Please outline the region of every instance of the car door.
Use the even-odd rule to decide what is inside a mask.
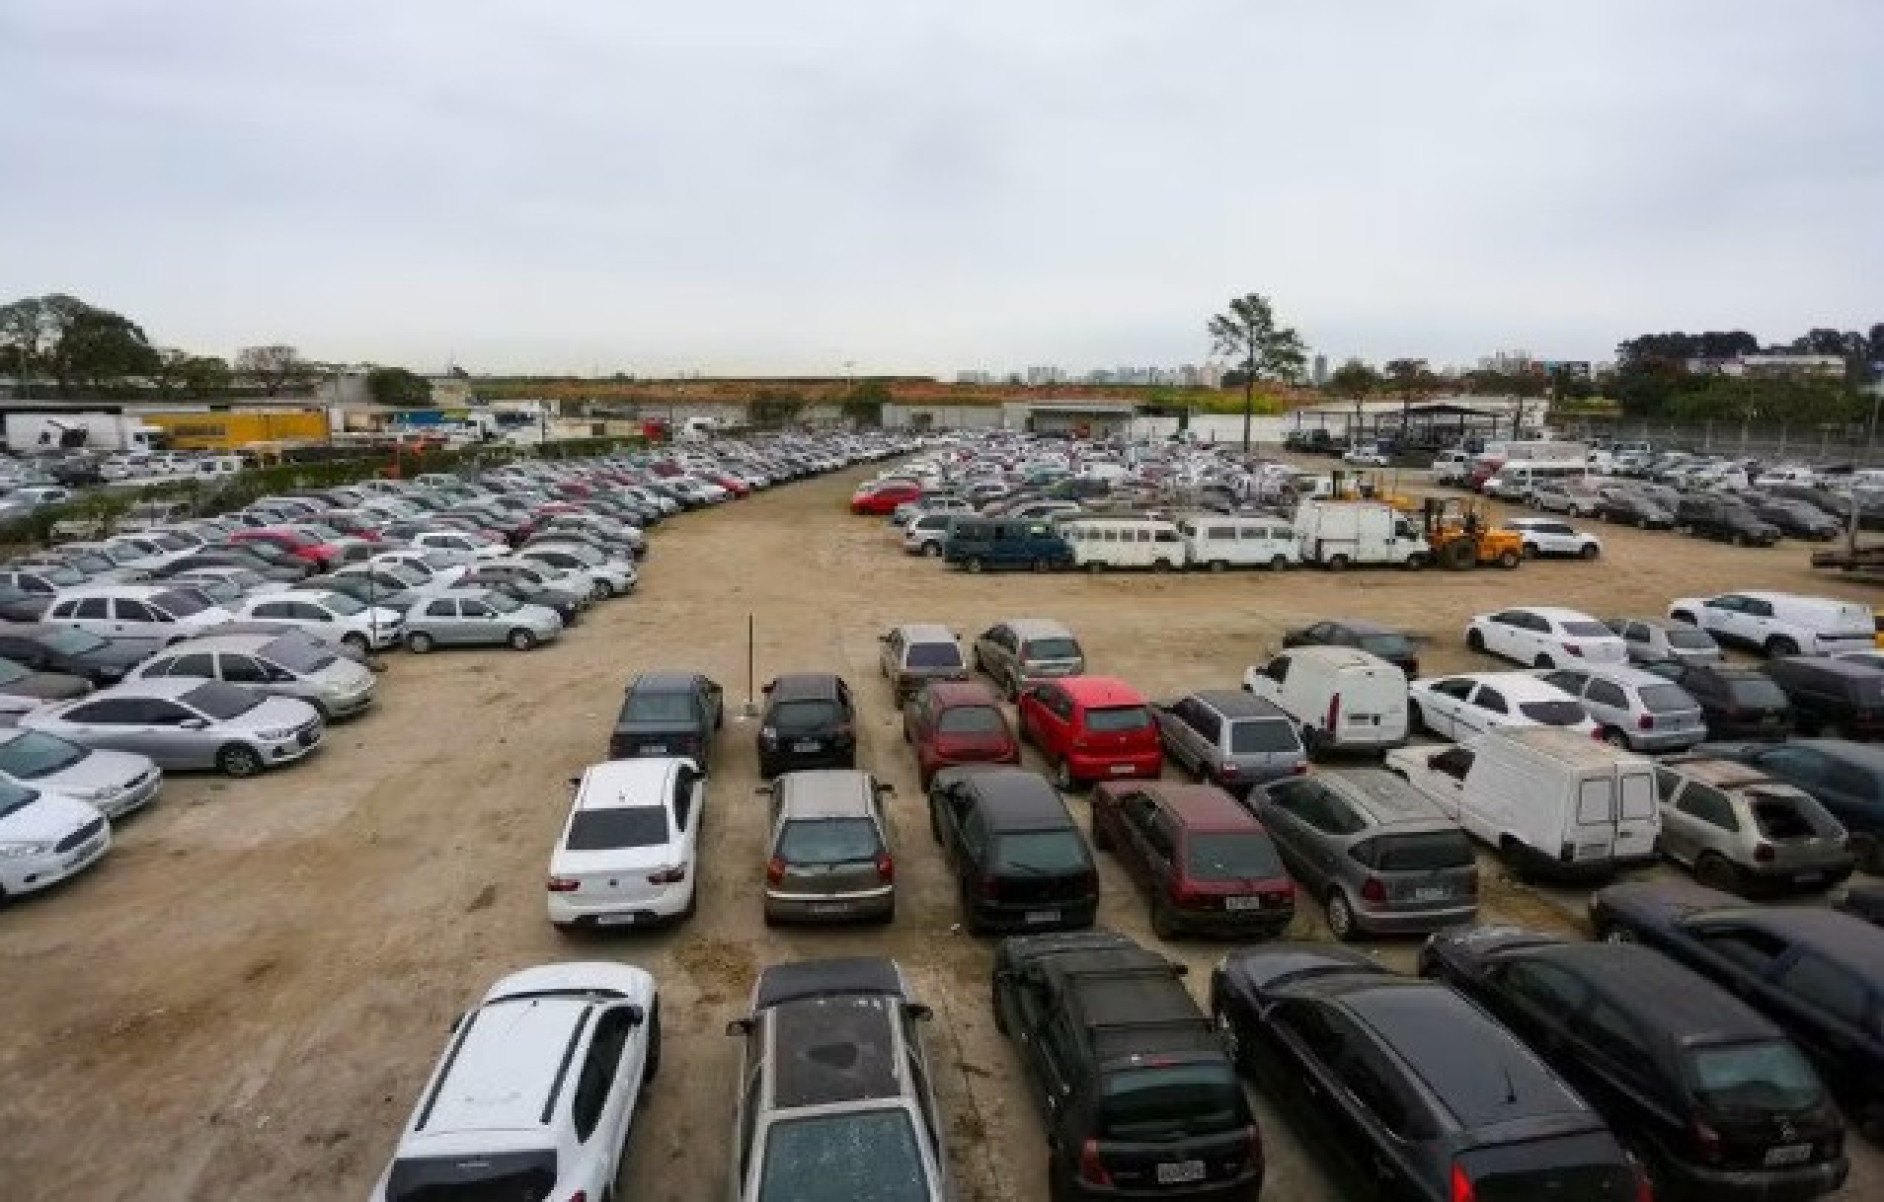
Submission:
[[[1332,809],[1332,799],[1326,787],[1310,777],[1286,781],[1271,787],[1270,794],[1275,807],[1283,816],[1283,821],[1270,827],[1271,838],[1298,883],[1318,897],[1329,883],[1333,859],[1330,843],[1335,834],[1337,821]]]
[[[1531,662],[1532,639],[1522,624],[1524,616],[1514,610],[1493,614],[1484,627],[1487,650],[1501,657],[1524,663]]]
[[[1839,1076],[1850,1076],[1867,1043],[1875,1042],[1874,1029],[1868,1029],[1875,1002],[1865,981],[1850,970],[1811,949],[1802,948],[1771,977],[1769,995],[1782,1016],[1781,1020],[1807,1053],[1822,1065],[1840,1066],[1834,1070]]]
[[[586,1053],[576,1075],[570,1103],[570,1126],[579,1150],[572,1172],[558,1172],[561,1180],[600,1197],[613,1187],[622,1146],[632,1117],[643,1055],[630,1053],[631,1044],[646,1045],[632,1037],[637,1025],[633,1008],[624,1004],[603,1008],[596,1020]]]
[[[1148,831],[1157,808],[1151,798],[1141,791],[1135,791],[1121,796],[1116,803],[1115,811],[1117,818],[1114,846],[1115,854],[1130,877],[1141,882],[1145,880],[1150,851]]]
[[[1437,682],[1431,687],[1421,705],[1422,720],[1435,735],[1455,740],[1461,737],[1462,726],[1460,714],[1467,706],[1477,683],[1468,678],[1453,678]]]
[[[1556,1061],[1565,1042],[1568,1027],[1591,998],[1587,985],[1557,964],[1520,957],[1492,963],[1485,968],[1487,987],[1473,992],[1501,1022],[1547,1058]]]
[[[1698,615],[1701,626],[1727,641],[1744,643],[1751,636],[1751,628],[1743,619],[1741,614],[1742,598],[1732,594],[1715,597],[1704,602]]]
[[[1186,697],[1179,700],[1168,710],[1159,713],[1160,728],[1166,735],[1170,753],[1178,765],[1193,768],[1202,763],[1201,740],[1197,726],[1203,707],[1193,698]]]
[[[161,632],[157,628],[158,617],[149,607],[134,599],[121,597],[111,598],[111,611],[110,633],[118,637],[161,637]]]
[[[1459,707],[1455,717],[1456,722],[1455,739],[1462,742],[1483,734],[1494,726],[1507,725],[1510,720],[1511,708],[1502,691],[1489,684],[1478,684],[1474,689],[1469,701]]]
[[[457,600],[451,597],[436,597],[425,604],[420,623],[423,631],[439,644],[447,645],[455,640],[457,633]]]

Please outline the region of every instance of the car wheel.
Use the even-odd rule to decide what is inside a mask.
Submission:
[[[1579,550],[1579,557],[1587,561],[1597,559],[1600,555],[1601,551],[1600,546],[1594,543],[1587,543]]]
[[[1154,573],[1162,574],[1171,571],[1173,566],[1169,560],[1160,558],[1154,561],[1152,569]]]
[[[1522,556],[1526,559],[1536,559],[1539,554],[1539,549],[1534,543],[1523,543],[1521,550]]]
[[[1632,944],[1638,942],[1634,932],[1623,926],[1611,923],[1604,926],[1600,933],[1600,938],[1602,942],[1613,944]]]
[[[932,541],[921,543],[920,552],[923,557],[932,558],[938,557],[942,554],[942,549],[939,543]]]
[[[1764,650],[1769,657],[1779,657],[1796,656],[1801,652],[1798,643],[1793,639],[1782,636],[1775,636],[1767,641]]]
[[[965,561],[964,567],[969,573],[978,574],[983,571],[984,564],[980,558],[971,557]]]
[[[1848,847],[1860,869],[1869,873],[1884,875],[1884,845],[1880,844],[1876,836],[1866,833],[1851,835],[1848,840]]]
[[[1105,566],[1101,561],[1093,560],[1084,565],[1088,573],[1094,575],[1102,574]]]
[[[430,652],[435,645],[435,641],[430,634],[420,631],[415,631],[408,634],[405,641],[408,650],[415,654],[424,654]]]
[[[1278,555],[1271,559],[1270,565],[1271,569],[1276,572],[1283,572],[1289,567],[1289,561],[1286,556]]]
[[[990,996],[991,1013],[994,1027],[998,1034],[1005,1036],[1008,1032],[1008,1026],[1000,1002],[998,991],[991,989]]]
[[[221,749],[216,756],[217,767],[224,775],[234,778],[245,778],[259,775],[266,767],[259,752],[247,744],[231,744]]]
[[[591,597],[598,602],[604,600],[610,595],[610,591],[605,583],[598,581],[591,587]]]
[[[1639,529],[1646,530],[1650,528],[1649,520],[1645,517],[1638,517],[1635,522],[1636,525]]]
[[[1554,662],[1550,656],[1546,655],[1539,655],[1534,662],[1534,668],[1542,670],[1549,670],[1554,669]]]
[[[1425,718],[1423,711],[1417,702],[1410,703],[1408,712],[1410,734],[1424,734],[1430,729]]]
[[[1612,727],[1604,727],[1601,733],[1602,740],[1609,745],[1621,749],[1627,750],[1632,749],[1627,736],[1620,728]]]
[[[1055,786],[1060,792],[1071,792],[1076,789],[1077,783],[1071,774],[1068,762],[1064,757],[1060,757],[1055,764],[1054,768],[1053,779]]]
[[[1468,648],[1475,653],[1485,653],[1485,643],[1482,633],[1476,629],[1468,631],[1467,640]]]
[[[1152,899],[1150,919],[1153,931],[1158,938],[1165,941],[1173,941],[1179,937],[1179,929],[1174,915],[1167,900],[1161,896]]]
[[[530,631],[520,628],[511,631],[506,640],[509,646],[515,650],[522,651],[528,651],[536,646],[537,639]]]
[[[934,803],[930,803],[928,807],[928,826],[934,842],[940,845],[942,841],[939,819]]]
[[[1744,891],[1737,868],[1718,853],[1708,852],[1703,854],[1694,862],[1693,873],[1697,882],[1707,887],[1725,892],[1738,893]]]
[[[363,656],[370,651],[370,645],[365,635],[355,632],[343,636],[341,642]]]
[[[1352,941],[1358,934],[1352,907],[1344,892],[1337,888],[1330,893],[1326,901],[1325,910],[1330,933],[1338,940],[1344,942]]]
[[[1215,573],[1220,573],[1226,570],[1228,566],[1227,562],[1220,560],[1212,560],[1206,565],[1209,571]]]
[[[1330,557],[1326,564],[1328,570],[1337,572],[1345,570],[1349,564],[1349,557],[1340,553]]]
[[[1514,569],[1520,564],[1520,555],[1516,552],[1508,550],[1499,555],[1496,565],[1503,569]]]

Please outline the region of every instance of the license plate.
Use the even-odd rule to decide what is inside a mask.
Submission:
[[[642,749],[644,753],[652,755],[665,755],[668,751],[667,745],[663,744],[651,744],[644,745]]]
[[[1156,1166],[1156,1179],[1158,1183],[1164,1185],[1188,1183],[1200,1181],[1205,1177],[1205,1163],[1200,1160],[1188,1160],[1183,1162],[1163,1163]]]
[[[1420,902],[1428,902],[1444,900],[1449,896],[1449,890],[1443,887],[1421,887],[1413,889],[1413,900]]]
[[[1812,1144],[1782,1145],[1770,1149],[1765,1153],[1764,1162],[1767,1166],[1779,1166],[1803,1163],[1810,1158],[1812,1151]]]
[[[1127,775],[1133,772],[1133,766],[1129,764],[1115,764],[1108,767],[1108,771],[1113,775]]]
[[[609,913],[596,915],[596,922],[598,926],[624,926],[633,925],[636,921],[636,915],[632,913]]]
[[[1229,911],[1245,911],[1259,909],[1262,904],[1262,899],[1257,896],[1229,896],[1224,899],[1225,909]]]
[[[820,750],[820,744],[816,741],[799,741],[792,744],[792,751],[796,753],[812,753]]]
[[[1026,922],[1032,924],[1040,924],[1056,922],[1060,919],[1060,912],[1056,910],[1027,911],[1024,916]]]
[[[1610,844],[1584,844],[1578,846],[1576,850],[1576,859],[1597,859],[1607,857],[1610,853]]]
[[[809,908],[811,913],[815,915],[830,915],[844,913],[848,907],[841,903],[813,903]]]

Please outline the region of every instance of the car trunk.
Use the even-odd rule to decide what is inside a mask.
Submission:
[[[1240,1089],[1229,1067],[1219,1059],[1189,1061],[1149,1057],[1140,1065],[1106,1074],[1098,1103],[1096,1138],[1081,1150],[1078,1173],[1087,1183],[1104,1185],[1137,1196],[1167,1191],[1178,1196],[1208,1185],[1231,1183],[1260,1167],[1261,1148]]]
[[[631,721],[616,727],[611,736],[609,750],[611,758],[625,758],[667,756],[682,756],[697,757],[702,750],[700,733],[695,723],[684,721],[663,722]]]
[[[1787,794],[1754,790],[1750,794],[1750,810],[1761,841],[1755,849],[1756,864],[1769,871],[1790,875],[1814,874],[1820,877],[1843,865],[1848,858],[1844,831],[1817,807]]]
[[[579,810],[575,816],[563,845],[554,854],[551,865],[552,887],[581,907],[620,906],[626,908],[655,898],[673,882],[650,880],[662,870],[680,867],[670,847],[668,820],[664,806],[622,806]]]
[[[1704,1163],[1730,1170],[1787,1170],[1836,1158],[1842,1153],[1843,1128],[1818,1079],[1796,1047],[1784,1038],[1692,1045],[1684,1049],[1682,1069],[1699,1107],[1690,1126],[1690,1154]]]

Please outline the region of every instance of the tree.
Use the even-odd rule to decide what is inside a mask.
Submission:
[[[840,404],[840,410],[853,425],[860,427],[881,427],[884,407],[891,399],[891,392],[887,384],[879,380],[865,380],[851,387]]]
[[[43,297],[22,299],[0,307],[0,359],[21,378],[22,385],[34,377],[50,377],[62,396],[78,387],[100,389],[154,372],[160,364],[141,327],[123,316],[64,294],[51,294]]]
[[[781,389],[769,388],[760,388],[754,394],[748,406],[749,421],[755,426],[762,428],[777,428],[790,424],[805,407],[805,400],[795,393]]]
[[[1380,390],[1384,383],[1382,375],[1370,365],[1358,358],[1349,358],[1332,373],[1324,387],[1324,391],[1333,396],[1356,399],[1360,399]]]
[[[209,397],[221,395],[228,392],[232,384],[232,373],[227,361],[217,356],[190,356],[181,366],[180,370],[184,391],[193,397]]]
[[[1244,395],[1242,448],[1245,455],[1250,453],[1255,384],[1260,378],[1288,382],[1299,379],[1306,357],[1304,342],[1293,328],[1278,327],[1269,298],[1253,293],[1232,299],[1226,312],[1211,317],[1206,328],[1213,342],[1213,351],[1231,358],[1241,369]]]
[[[376,367],[369,372],[366,379],[367,387],[375,402],[384,405],[405,408],[423,408],[432,402],[432,386],[429,381],[405,369],[397,367]]]
[[[255,386],[262,388],[266,395],[274,397],[286,389],[301,389],[310,386],[318,374],[318,368],[301,357],[297,348],[283,343],[242,348],[238,353],[234,365],[235,374]]]

